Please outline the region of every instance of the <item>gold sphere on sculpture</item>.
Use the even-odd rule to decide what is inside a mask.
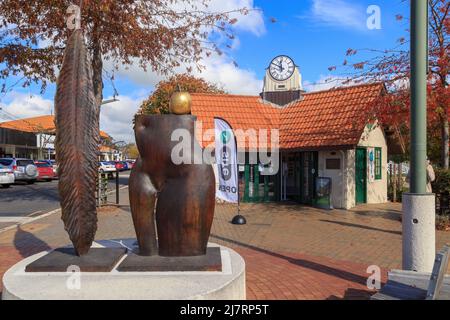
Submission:
[[[169,105],[169,111],[173,114],[182,115],[191,113],[191,109],[192,101],[191,95],[187,92],[176,92],[172,94]]]

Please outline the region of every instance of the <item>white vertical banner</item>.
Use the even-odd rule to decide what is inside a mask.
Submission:
[[[215,155],[219,179],[219,186],[215,196],[225,201],[233,203],[238,203],[239,199],[238,188],[238,177],[237,154],[237,149],[235,137],[231,127],[225,120],[218,118],[214,118],[215,128]]]
[[[375,181],[375,150],[373,147],[369,147],[368,149],[367,147],[367,159],[368,167],[367,165],[368,171],[368,179],[369,183],[371,183]]]

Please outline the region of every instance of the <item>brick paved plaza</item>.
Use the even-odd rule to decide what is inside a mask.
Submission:
[[[385,282],[387,269],[401,267],[401,204],[367,205],[348,211],[338,210],[328,211],[291,204],[242,204],[242,213],[247,219],[247,225],[237,226],[228,223],[236,212],[235,206],[218,204],[216,208],[216,213],[210,240],[233,248],[244,257],[247,267],[247,299],[366,299],[374,292],[367,289],[366,282],[368,275],[365,271],[369,265],[380,266]],[[68,244],[69,240],[61,222],[59,212],[43,218],[0,233],[0,276],[17,261],[37,252]],[[96,240],[135,237],[125,189],[122,193],[123,202],[119,209],[109,207],[101,210]],[[441,247],[446,243],[450,243],[450,232],[437,231],[437,247]]]

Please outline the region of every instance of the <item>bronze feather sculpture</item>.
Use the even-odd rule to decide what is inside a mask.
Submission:
[[[99,127],[99,108],[96,104],[93,88],[91,64],[89,62],[88,53],[81,30],[75,30],[70,37],[65,49],[63,64],[58,77],[55,101],[56,129],[56,138],[55,145],[58,163],[59,187],[60,201],[64,225],[74,246],[77,255],[87,254],[94,239],[97,228],[97,218],[95,194],[98,165]]]

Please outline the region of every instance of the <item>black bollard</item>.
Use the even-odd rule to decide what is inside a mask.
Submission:
[[[119,202],[119,170],[120,169],[116,168],[116,203],[118,206]]]

